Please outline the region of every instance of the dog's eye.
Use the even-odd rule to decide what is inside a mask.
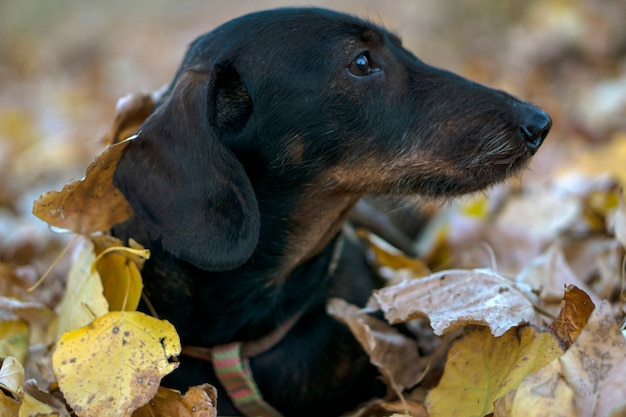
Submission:
[[[373,67],[369,53],[367,52],[362,52],[352,61],[348,67],[349,71],[354,75],[359,77],[366,76],[377,70]]]

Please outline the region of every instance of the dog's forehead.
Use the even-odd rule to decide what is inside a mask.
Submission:
[[[382,27],[370,21],[354,16],[326,9],[310,8],[285,8],[254,13],[246,15],[225,24],[222,28],[226,36],[247,37],[249,41],[247,45],[254,46],[265,43],[266,48],[276,43],[276,39],[282,39],[278,44],[281,48],[292,46],[300,48],[312,47],[318,45],[325,45],[323,41],[340,41],[348,39],[368,44],[381,44],[388,40],[395,43],[400,43],[400,39]]]
[[[373,22],[354,16],[326,9],[316,8],[281,8],[252,13],[229,21],[195,40],[187,52],[181,70],[209,65],[220,60],[235,62],[242,60],[244,64],[261,68],[274,65],[287,65],[290,59],[292,64],[295,57],[301,57],[303,65],[311,65],[315,62],[323,62],[338,52],[347,53],[357,46],[374,47],[390,44],[401,47],[401,42],[399,37]]]

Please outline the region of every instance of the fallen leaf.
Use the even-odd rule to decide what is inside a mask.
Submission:
[[[623,190],[619,195],[619,202],[615,212],[615,235],[619,242],[621,243],[622,247],[626,248],[626,204],[624,201],[624,195]]]
[[[19,412],[19,417],[59,417],[62,409],[53,407],[29,395],[25,395],[20,407]],[[69,416],[67,413],[65,415]]]
[[[47,307],[43,303],[35,301],[26,301],[0,296],[0,309],[10,313],[23,320],[33,324],[42,325],[46,325],[51,321],[55,314]]]
[[[4,417],[19,417],[19,411],[20,403],[16,400],[6,395],[0,394],[0,414]]]
[[[13,399],[21,401],[24,395],[23,387],[25,379],[24,369],[21,363],[15,357],[7,357],[2,362],[0,369],[0,387],[4,393],[10,393]]]
[[[503,335],[510,328],[525,322],[532,322],[535,316],[530,289],[525,288],[499,275],[495,271],[484,269],[474,270],[451,270],[439,272],[418,280],[408,281],[375,291],[370,302],[370,307],[382,309],[387,320],[393,324],[399,323],[426,316],[430,321],[435,333],[439,335],[470,324],[487,325],[495,336]]]
[[[557,242],[549,247],[543,254],[538,257],[516,276],[516,282],[524,283],[537,290],[540,299],[545,302],[553,302],[560,303],[564,288],[571,284],[581,289],[589,295],[596,304],[599,300],[581,279],[570,268],[559,243]]]
[[[174,328],[169,322],[156,319],[139,312],[110,312],[79,329],[64,333],[57,343],[52,359],[53,367],[60,389],[68,403],[79,417],[85,416],[104,415],[125,417],[131,415],[133,411],[149,402],[156,393],[162,377],[176,369],[179,364],[171,359],[178,355],[181,349],[179,338]]]
[[[145,250],[127,248],[117,239],[107,239],[107,244],[102,247],[103,239],[98,240],[96,250],[97,256],[95,264],[103,286],[103,294],[107,301],[110,311],[122,311],[120,310],[132,311],[136,310],[140,300],[143,286],[142,279],[139,268],[143,263],[143,258],[139,261],[137,254],[141,254],[146,259],[149,255],[149,251]]]
[[[502,416],[545,416],[545,410],[550,410],[550,415],[577,416],[584,417],[621,416],[626,407],[626,341],[612,315],[609,303],[603,300],[597,307],[592,314],[586,326],[566,353],[523,381],[512,398],[510,407],[511,413]]]
[[[589,318],[595,307],[589,296],[583,291],[572,285],[566,287],[562,303],[562,308],[558,317],[547,327],[554,331],[564,344],[567,349],[576,339],[586,325]]]
[[[28,354],[30,338],[30,329],[27,323],[18,319],[12,320],[7,319],[3,320],[0,320],[0,358],[15,357],[20,363],[24,363]]]
[[[4,263],[0,263],[0,294],[5,297],[23,300],[26,300],[33,297],[27,291],[28,286],[19,275],[19,269],[16,265]],[[7,237],[3,235],[3,240]]]
[[[151,94],[135,93],[129,94],[117,100],[116,108],[116,115],[113,123],[103,140],[107,144],[114,144],[126,139],[129,135],[134,134],[140,126],[151,113],[162,92],[161,90]]]
[[[349,304],[344,300],[335,298],[328,301],[327,310],[330,315],[347,325],[370,358],[370,362],[376,366],[395,392],[401,396],[404,389],[409,388],[418,383],[425,367],[420,363],[419,348],[416,341],[405,336],[385,322],[363,312],[358,307]]]
[[[358,229],[356,233],[365,243],[367,247],[367,251],[368,261],[379,275],[392,283],[397,283],[407,279],[422,277],[429,274],[430,272],[426,264],[418,259],[410,258],[381,238],[365,229]]]
[[[574,399],[575,395],[574,390],[561,380],[558,373],[560,366],[557,359],[551,362],[538,372],[527,377],[519,386],[517,390],[511,391],[494,403],[494,417],[547,417],[572,417],[577,416]]]
[[[50,409],[49,414],[40,414],[44,411],[38,411],[29,414],[25,414],[26,416],[41,417],[48,415],[52,417],[70,417],[70,415],[66,408],[65,403],[50,393],[40,390],[35,381],[31,379],[26,381],[24,385],[24,390],[26,394],[25,398],[27,398],[29,403],[33,400],[40,404],[43,404]],[[42,407],[41,409],[45,410],[47,409]],[[22,408],[19,412],[23,412]],[[19,415],[23,417],[23,414]]]
[[[181,400],[190,411],[191,409],[193,417],[217,417],[217,411],[215,407],[217,404],[217,392],[216,388],[208,384],[204,384],[199,386],[190,387]]]
[[[92,266],[95,261],[94,244],[89,240],[84,238],[78,242],[75,253],[76,257],[69,272],[65,293],[57,308],[58,319],[56,333],[58,339],[65,331],[76,329],[109,312],[108,303],[103,294],[103,288],[99,274]]]
[[[387,401],[379,399],[376,399],[361,405],[358,410],[345,415],[345,417],[384,417],[399,416],[422,417],[428,417],[424,406],[421,402],[417,402],[410,399],[405,399],[405,401]],[[407,410],[410,414],[404,414]]]
[[[614,408],[626,406],[626,340],[612,314],[610,304],[606,301],[602,301],[596,308],[591,316],[587,325],[570,349],[559,360],[562,366],[562,373],[569,386],[575,390],[576,394],[575,402],[580,416],[608,416]]]
[[[622,132],[615,135],[613,139],[600,146],[590,149],[567,165],[567,170],[575,175],[582,172],[591,175],[605,175],[609,173],[614,177],[618,179],[621,184],[626,184],[626,170],[623,162],[626,157],[626,134]],[[575,171],[571,170],[575,166]]]
[[[107,231],[114,225],[128,219],[132,214],[132,209],[118,189],[113,186],[112,179],[118,161],[130,138],[129,139],[109,147],[87,167],[85,179],[66,184],[61,191],[51,191],[43,194],[33,205],[33,214],[52,226],[84,235],[89,235],[96,232]]]
[[[199,386],[190,387],[184,395],[177,391],[161,387],[159,387],[157,394],[149,403],[138,409],[133,413],[132,417],[168,417],[172,416],[183,417],[217,417],[217,411],[215,407],[217,399],[217,390],[212,386],[208,384],[204,384]]]
[[[427,397],[426,407],[430,417],[449,417],[482,416],[492,413],[494,401],[517,387],[527,375],[536,372],[552,360],[562,355],[563,351],[557,339],[551,332],[541,331],[534,327],[527,325],[522,327],[511,329],[500,337],[493,337],[486,328],[476,328],[454,343],[449,351],[442,378],[438,386],[430,391]]]

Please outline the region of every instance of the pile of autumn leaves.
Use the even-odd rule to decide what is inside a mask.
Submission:
[[[620,327],[624,316],[622,286],[624,249],[626,245],[626,205],[613,181],[590,181],[585,189],[563,196],[563,188],[545,185],[542,191],[578,210],[567,212],[556,210],[557,222],[541,228],[543,235],[532,242],[542,249],[521,272],[512,274],[512,265],[491,263],[489,268],[439,268],[432,273],[422,261],[409,258],[365,230],[356,235],[368,244],[373,268],[389,279],[389,285],[373,294],[367,309],[359,309],[339,299],[329,300],[328,312],[349,327],[380,371],[396,398],[388,401],[374,400],[352,414],[356,416],[396,415],[427,416],[534,416],[551,415],[584,416],[622,416],[626,411],[626,339]],[[121,102],[120,115],[108,136],[112,145],[87,168],[86,178],[44,195],[34,204],[34,214],[53,226],[75,232],[74,255],[64,297],[54,312],[35,302],[0,296],[0,309],[3,313],[0,353],[4,361],[0,373],[0,415],[29,416],[69,416],[66,406],[77,416],[215,416],[215,390],[207,385],[192,388],[184,395],[160,387],[161,378],[175,369],[181,346],[174,328],[167,322],[136,311],[141,295],[141,265],[150,254],[138,245],[130,249],[104,232],[132,214],[129,206],[110,181],[118,159],[127,142],[118,140],[140,123],[155,97],[135,96]],[[457,232],[470,224],[499,236],[516,225],[507,221],[500,223],[507,215],[506,207],[525,205],[524,191],[509,189],[497,210],[489,205],[494,201],[483,196],[447,208],[447,219],[431,230],[425,255],[429,265],[457,265],[449,260],[459,249]],[[417,336],[410,339],[389,324],[405,323]],[[564,243],[562,236],[576,232],[576,245]],[[489,245],[475,245],[474,252],[490,255]],[[385,322],[366,313],[378,310],[384,312]],[[503,254],[515,251],[515,245],[496,248]]]

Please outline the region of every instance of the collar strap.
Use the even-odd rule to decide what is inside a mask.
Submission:
[[[234,342],[210,348],[191,346],[183,346],[182,354],[211,362],[217,377],[235,406],[240,411],[247,417],[283,417],[280,413],[264,400],[254,380],[250,367],[249,358],[260,354],[269,350],[279,343],[300,318],[302,313],[298,313],[279,326],[271,333],[257,340],[246,342]]]

